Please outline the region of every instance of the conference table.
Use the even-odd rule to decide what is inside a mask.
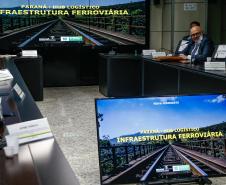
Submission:
[[[173,95],[203,94],[222,93],[226,93],[226,71],[210,70],[212,71],[205,70],[204,65],[196,65],[188,63],[182,63],[178,61],[159,61],[153,60],[150,56],[146,56],[130,54],[118,54],[114,55],[106,54],[100,54],[99,67],[99,89],[102,94],[108,97],[113,97],[150,96]]]
[[[157,95],[172,95],[195,94],[201,94],[222,93],[226,93],[226,70],[205,70],[204,64],[196,65],[189,63],[181,63],[177,61],[156,61],[148,57],[143,57],[142,62],[142,96]]]
[[[69,164],[62,152],[55,138],[53,137],[51,138],[25,144],[19,146],[19,154],[12,158],[7,158],[2,150],[0,150],[0,185],[79,185],[79,181],[78,181]],[[4,125],[12,124],[16,122],[22,122],[37,119],[43,118],[41,113],[33,99],[16,66],[12,59],[5,62],[5,67],[10,71],[14,78],[13,82],[12,87],[17,83],[22,90],[25,94],[25,98],[23,100],[16,97],[16,93],[12,90],[7,94],[1,94],[1,87],[0,90],[0,94],[2,98],[3,115],[5,110],[9,110],[13,112],[12,117],[8,116],[4,118]]]

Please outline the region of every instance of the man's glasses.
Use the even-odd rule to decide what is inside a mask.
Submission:
[[[201,34],[201,32],[197,32],[199,33],[195,33],[191,34],[191,37],[200,36]]]

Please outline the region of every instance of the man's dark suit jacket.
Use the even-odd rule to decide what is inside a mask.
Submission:
[[[207,57],[211,57],[214,50],[214,46],[212,41],[205,35],[203,35],[203,38],[199,46],[198,53],[196,56],[195,54],[194,63],[198,64],[196,63],[201,63],[205,61]],[[177,54],[191,55],[191,53],[195,46],[195,42],[191,41],[193,40],[191,38],[188,42],[188,46],[182,51],[181,52],[177,52]]]

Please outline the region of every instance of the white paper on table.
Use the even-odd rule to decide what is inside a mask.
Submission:
[[[9,70],[7,69],[4,69],[0,70],[0,81],[10,80],[14,78],[13,77]]]
[[[214,58],[218,58],[222,59],[226,58],[226,45],[219,45],[218,47],[215,55]]]
[[[215,59],[216,58],[220,58],[221,59],[226,58],[226,52],[217,52]]]
[[[226,51],[226,45],[219,45],[218,48],[219,52],[221,50],[222,51]]]

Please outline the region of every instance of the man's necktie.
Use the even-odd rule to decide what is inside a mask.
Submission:
[[[195,56],[199,47],[199,44],[195,44],[195,46],[191,53],[191,60],[194,61],[195,60]]]

